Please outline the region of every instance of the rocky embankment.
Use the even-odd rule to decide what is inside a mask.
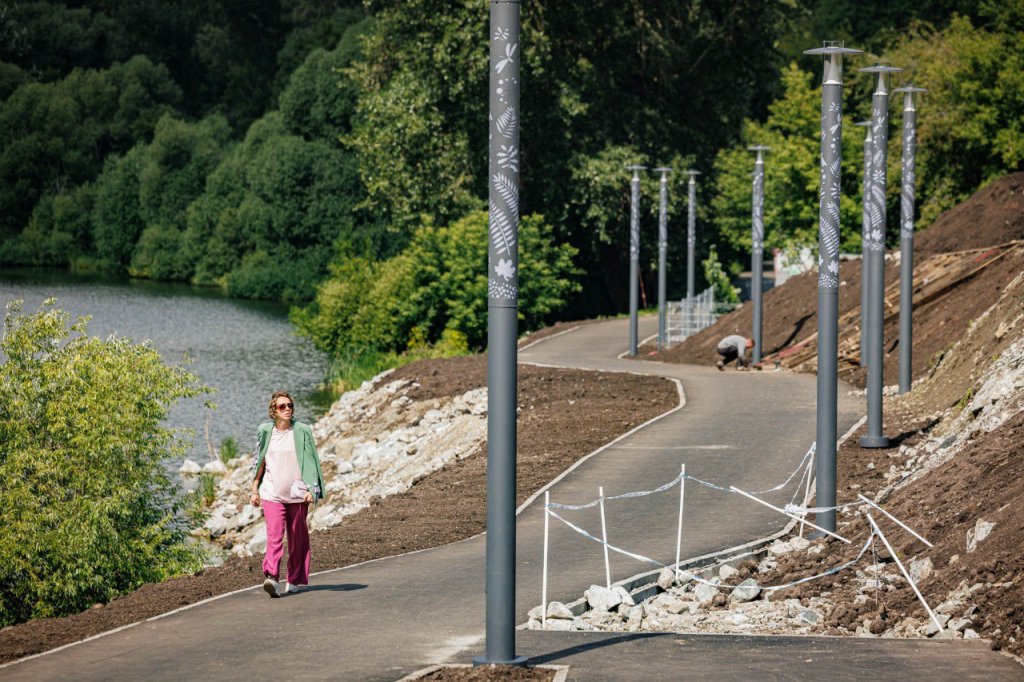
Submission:
[[[372,498],[389,496],[409,489],[413,482],[452,461],[470,455],[485,441],[487,398],[486,388],[473,389],[453,398],[414,400],[406,394],[418,387],[417,382],[405,380],[387,381],[388,371],[343,395],[313,427],[322,466],[326,497],[315,506],[309,517],[310,530],[337,526],[342,519],[368,506]],[[252,455],[231,459],[225,468],[210,466],[207,471],[221,475],[207,521],[195,534],[212,545],[212,563],[217,563],[228,553],[245,557],[265,551],[266,529],[260,510],[249,503]],[[182,472],[199,470],[198,465],[186,462]]]

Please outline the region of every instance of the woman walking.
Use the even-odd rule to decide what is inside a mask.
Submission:
[[[281,596],[278,590],[279,566],[283,551],[282,540],[287,529],[288,553],[285,594],[299,592],[299,586],[307,585],[311,559],[306,517],[309,503],[323,498],[322,472],[311,427],[294,419],[294,402],[290,394],[284,391],[275,391],[268,406],[271,423],[262,423],[257,430],[257,448],[251,469],[255,474],[252,487],[251,504],[263,508],[267,533],[266,553],[263,561],[264,589],[273,599]]]

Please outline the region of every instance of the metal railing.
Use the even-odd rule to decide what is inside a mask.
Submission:
[[[716,302],[713,287],[710,287],[691,299],[669,302],[667,306],[666,321],[666,347],[670,348],[713,324],[721,316],[737,308],[739,304]]]

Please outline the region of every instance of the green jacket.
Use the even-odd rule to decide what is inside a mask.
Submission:
[[[324,498],[324,489],[320,461],[315,447],[315,443],[311,427],[305,423],[292,420],[295,442],[295,448],[302,479],[313,496],[313,502]],[[269,445],[271,432],[274,426],[274,422],[266,422],[259,426],[257,432],[257,443],[254,454],[251,470],[255,476],[264,460]]]

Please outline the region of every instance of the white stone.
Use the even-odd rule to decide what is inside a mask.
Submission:
[[[930,618],[925,630],[925,636],[931,637],[939,633],[940,629]],[[935,614],[940,626],[944,627],[950,618],[949,614]]]
[[[760,595],[761,589],[757,584],[756,580],[752,578],[748,578],[740,583],[732,592],[729,597],[729,601],[735,603],[739,603],[752,601]]]
[[[719,581],[717,578],[710,581],[714,584],[700,583],[694,590],[694,601],[698,604],[702,605],[710,602],[719,593],[717,585]]]
[[[787,542],[781,540],[777,540],[768,547],[769,556],[778,556],[792,551],[792,546]]]
[[[202,472],[211,474],[222,475],[226,473],[227,469],[224,464],[218,459],[207,462],[202,468]]]
[[[252,554],[256,554],[264,552],[266,548],[267,536],[265,524],[262,524],[257,530],[253,536],[246,545],[245,549]]]
[[[180,468],[179,469],[179,474],[186,477],[197,475],[201,470],[200,465],[191,459],[185,459]]]
[[[631,594],[621,585],[615,585],[612,589],[620,598],[620,605],[624,604],[628,606],[634,606],[635,602]]]
[[[666,567],[660,570],[657,581],[658,587],[662,590],[669,590],[675,583],[675,572],[671,569]]]
[[[574,629],[574,621],[562,619],[549,619],[546,624],[546,629],[553,631],[570,631]]]
[[[738,575],[739,571],[733,567],[727,564],[723,564],[719,570],[719,577],[723,582],[734,576]]]
[[[797,536],[790,539],[787,542],[791,547],[794,551],[802,551],[807,549],[811,544],[811,542],[805,538]]]
[[[533,607],[528,613],[528,618],[532,620],[538,619],[542,618],[543,614],[543,604]]]
[[[967,618],[961,618],[954,621],[951,619],[947,624],[948,629],[957,632],[961,631],[967,628],[968,626],[973,624],[971,620]]]
[[[989,535],[996,525],[994,522],[988,522],[980,518],[976,522],[975,527],[967,531],[967,552],[970,553],[976,549],[978,543],[984,541]]]
[[[241,528],[249,525],[257,521],[261,518],[262,514],[259,508],[255,507],[250,504],[246,504],[234,520],[235,528]]]
[[[963,635],[964,639],[980,639],[980,635],[973,629],[968,628],[963,631]]]
[[[584,592],[584,596],[593,611],[607,611],[618,605],[622,600],[621,595],[614,590],[597,585],[591,585],[589,589]]]
[[[575,617],[572,612],[563,602],[553,601],[548,604],[547,611],[547,619],[566,619],[571,620]]]
[[[797,620],[813,625],[815,625],[821,622],[822,618],[821,614],[812,609],[804,609],[797,615]]]
[[[625,613],[625,617],[630,621],[640,621],[643,617],[644,610],[642,606],[638,605],[634,605],[627,608]]]
[[[919,585],[921,581],[925,580],[930,576],[933,570],[933,565],[930,558],[925,557],[920,559],[914,558],[909,563],[908,570],[911,578],[914,583]]]
[[[940,604],[934,609],[935,613],[950,615],[961,610],[963,603],[958,599],[950,599]]]

